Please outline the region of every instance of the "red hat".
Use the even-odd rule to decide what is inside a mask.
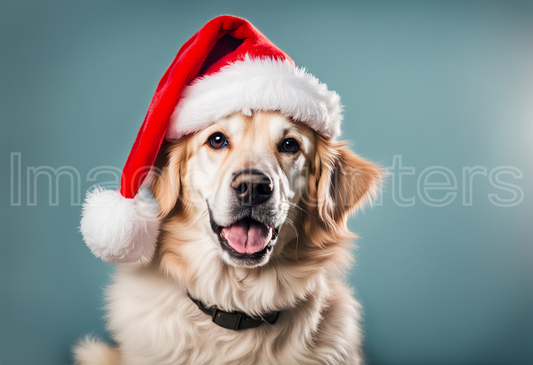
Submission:
[[[296,67],[293,61],[246,20],[231,16],[220,16],[210,21],[181,47],[176,57],[160,81],[122,173],[120,192],[99,188],[89,192],[84,203],[80,230],[87,245],[96,256],[107,262],[129,262],[152,256],[159,231],[158,204],[140,187],[149,187],[150,182],[145,177],[152,166],[164,140],[173,141],[185,135],[195,133],[217,120],[238,111],[250,116],[253,110],[277,110],[287,116],[304,123],[327,138],[336,138],[340,133],[342,110],[338,94],[328,90],[327,86],[301,68]]]

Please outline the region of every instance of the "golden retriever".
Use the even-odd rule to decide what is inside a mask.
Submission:
[[[158,202],[163,220],[155,254],[151,261],[119,265],[106,292],[108,328],[116,344],[112,346],[90,338],[83,339],[74,349],[75,362],[80,365],[221,364],[362,364],[360,306],[343,280],[341,268],[350,263],[350,243],[355,237],[346,227],[347,216],[375,194],[381,174],[379,167],[350,152],[343,143],[325,139],[308,127],[276,112],[254,111],[250,117],[237,113],[221,119],[199,132],[182,138],[163,147],[156,162],[160,172],[152,182],[151,191]],[[264,322],[256,327],[236,330],[222,327],[213,322],[218,310],[241,313]],[[214,308],[213,317],[203,312],[196,303],[203,303],[204,308]],[[264,317],[274,312],[278,320],[267,321]]]

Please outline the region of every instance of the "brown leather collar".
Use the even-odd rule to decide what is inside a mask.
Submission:
[[[270,324],[274,324],[278,318],[280,313],[279,311],[267,313],[259,317],[253,317],[239,311],[228,312],[218,309],[217,306],[208,307],[203,303],[201,301],[194,298],[188,293],[187,294],[192,302],[196,304],[201,311],[211,316],[213,322],[219,326],[228,329],[236,330],[259,327],[264,321]]]

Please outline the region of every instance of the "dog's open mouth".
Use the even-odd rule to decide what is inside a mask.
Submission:
[[[273,228],[250,218],[243,218],[228,227],[221,228],[220,235],[226,241],[228,245],[240,254],[254,254],[263,250],[271,240],[273,235]]]
[[[208,209],[209,213],[211,227],[214,233],[218,236],[221,247],[232,259],[235,264],[252,267],[263,264],[268,260],[268,256],[276,242],[279,232],[279,228],[274,227],[247,216],[239,219],[228,226],[224,227],[217,224],[212,216],[211,209]]]

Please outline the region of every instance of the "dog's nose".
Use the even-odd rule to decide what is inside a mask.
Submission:
[[[273,191],[273,185],[271,179],[265,174],[257,172],[243,172],[236,175],[232,181],[231,186],[242,203],[254,205],[259,204],[267,200],[271,195]]]

